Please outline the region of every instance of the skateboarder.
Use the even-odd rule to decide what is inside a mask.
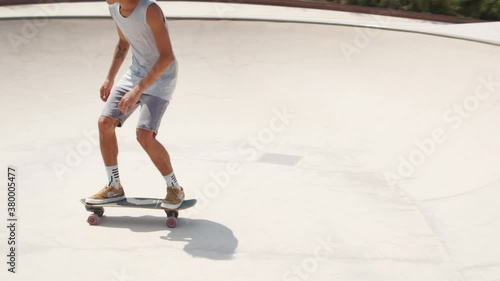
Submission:
[[[173,52],[165,19],[161,9],[154,0],[108,0],[110,13],[116,24],[119,38],[108,74],[100,90],[100,98],[106,103],[98,122],[100,137],[100,147],[108,177],[108,182],[104,188],[94,195],[85,200],[90,204],[100,204],[118,201],[126,198],[120,181],[117,160],[118,148],[115,130],[117,126],[121,127],[126,120],[136,109],[140,107],[139,119],[136,130],[137,140],[166,180],[167,193],[161,207],[172,209],[179,207],[184,199],[184,191],[177,181],[171,164],[168,152],[156,138],[162,117],[169,103],[175,88],[177,76],[177,62]],[[115,77],[130,48],[132,52],[132,64],[120,81],[113,87]]]

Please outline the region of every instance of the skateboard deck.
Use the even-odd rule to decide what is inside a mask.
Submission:
[[[184,200],[182,204],[176,209],[166,209],[161,207],[163,199],[153,198],[130,197],[120,201],[108,203],[98,204],[87,204],[84,199],[79,200],[85,206],[86,210],[93,213],[88,217],[87,222],[91,225],[97,225],[104,213],[104,208],[112,207],[116,208],[120,207],[125,208],[154,209],[164,210],[167,215],[167,221],[166,223],[169,228],[172,228],[176,226],[178,215],[178,211],[190,208],[196,204],[197,200],[193,199]]]

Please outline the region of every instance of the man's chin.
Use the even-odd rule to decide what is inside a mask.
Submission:
[[[115,3],[119,1],[117,0],[106,0],[107,3],[110,4],[110,5]]]

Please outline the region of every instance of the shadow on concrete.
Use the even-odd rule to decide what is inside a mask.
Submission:
[[[219,223],[202,219],[197,219],[179,218],[177,224],[176,228],[171,229],[166,226],[166,217],[149,216],[133,217],[128,216],[114,217],[103,216],[96,227],[123,228],[129,229],[134,232],[150,232],[161,231],[168,234],[159,237],[165,240],[183,242],[188,243],[184,246],[183,250],[194,257],[199,257],[217,260],[227,260],[231,259],[238,245],[238,241],[231,229]]]

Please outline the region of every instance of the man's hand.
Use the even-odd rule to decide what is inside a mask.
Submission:
[[[125,114],[131,109],[133,109],[139,100],[142,93],[137,90],[137,88],[134,88],[126,94],[125,94],[121,100],[118,105],[118,109],[123,113]]]
[[[108,78],[107,78],[102,85],[100,89],[100,96],[102,101],[106,102],[111,92],[112,86],[113,88],[114,81]]]

